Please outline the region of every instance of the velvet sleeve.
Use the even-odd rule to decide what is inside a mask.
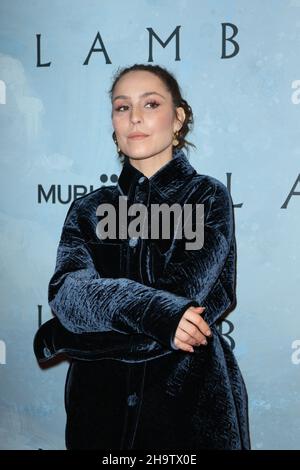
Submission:
[[[160,278],[156,281],[155,286],[159,289],[165,289],[178,295],[197,301],[197,305],[206,307],[205,312],[202,316],[210,326],[217,321],[223,314],[235,301],[235,268],[236,246],[234,231],[234,224],[233,203],[229,192],[224,184],[216,180],[214,190],[206,206],[208,209],[206,214],[204,210],[204,244],[199,250],[181,250],[180,256],[175,260],[171,258]]]
[[[80,200],[73,202],[67,214],[63,227],[57,252],[56,264],[54,273],[50,280],[48,290],[48,301],[53,313],[67,330],[73,333],[110,332],[110,331],[128,334],[145,334],[164,344],[168,347],[172,347],[171,341],[175,328],[184,312],[190,305],[198,305],[195,300],[166,291],[147,286],[127,278],[111,278],[101,277],[95,266],[86,240],[82,234],[79,222],[79,213],[81,209]]]

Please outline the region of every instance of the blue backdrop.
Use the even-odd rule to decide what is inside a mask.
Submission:
[[[108,91],[117,68],[135,63],[152,63],[167,67],[177,77],[185,97],[194,110],[195,126],[189,139],[198,147],[188,155],[197,171],[217,177],[229,187],[234,202],[238,256],[237,265],[237,307],[222,325],[225,336],[236,344],[234,349],[248,389],[252,449],[296,449],[300,447],[300,295],[299,245],[300,233],[300,143],[299,139],[300,119],[300,0],[230,0],[128,0],[85,0],[39,0],[2,0],[0,7],[0,117],[1,151],[0,219],[1,225],[0,419],[0,449],[64,449],[64,384],[67,367],[66,361],[48,370],[40,370],[33,353],[32,339],[40,323],[52,317],[47,302],[47,286],[54,269],[56,251],[63,222],[71,200],[102,185],[115,183],[121,169],[113,142]]]

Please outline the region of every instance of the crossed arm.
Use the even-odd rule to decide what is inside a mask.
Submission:
[[[204,319],[210,324],[215,322],[233,300],[233,284],[229,279],[225,288],[220,276],[228,257],[234,256],[233,211],[231,197],[226,187],[220,181],[217,185],[204,226],[204,245],[200,250],[184,251],[179,262],[174,263],[170,261],[161,277],[157,281],[154,288],[126,278],[113,279],[101,277],[95,267],[92,258],[81,231],[78,217],[81,201],[74,201],[66,216],[57,252],[55,271],[49,283],[48,299],[50,307],[63,326],[73,334],[114,331],[127,334],[142,333],[170,348],[174,348],[173,337],[180,319],[189,306],[206,306]]]

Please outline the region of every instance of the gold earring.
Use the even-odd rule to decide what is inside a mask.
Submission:
[[[120,152],[120,148],[119,148],[115,133],[114,131],[112,136],[114,141],[117,146],[117,150],[119,154]]]
[[[172,141],[173,146],[177,146],[179,143],[178,136],[178,132],[177,130],[174,134],[173,139],[173,143]]]

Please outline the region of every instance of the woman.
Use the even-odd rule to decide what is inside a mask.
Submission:
[[[163,67],[137,64],[120,71],[114,80],[111,91],[113,135],[123,166],[117,184],[100,188],[72,203],[65,220],[58,249],[55,271],[49,283],[49,304],[55,317],[40,328],[35,340],[35,352],[41,363],[60,353],[66,354],[71,360],[66,382],[65,403],[67,416],[66,435],[66,449],[250,449],[247,394],[245,384],[232,350],[219,332],[218,323],[235,303],[235,264],[236,250],[232,199],[227,189],[218,179],[197,173],[182,150],[190,144],[185,138],[193,121],[192,109],[182,97],[176,78]],[[128,219],[124,223],[124,201],[129,208],[136,204],[149,210],[156,204],[169,208],[175,203],[180,207],[204,205],[203,247],[196,249],[187,249],[187,237],[178,235],[178,224],[163,216],[160,228],[158,220],[143,216],[138,227],[143,236],[133,236],[133,225],[128,237],[121,236],[120,232],[128,234]],[[197,234],[202,227],[191,217],[183,224]],[[146,237],[154,227],[159,230],[159,237]],[[104,237],[104,226],[109,228],[109,238]],[[161,234],[168,225],[170,231],[167,237]],[[106,219],[100,217],[106,210],[108,215]]]

